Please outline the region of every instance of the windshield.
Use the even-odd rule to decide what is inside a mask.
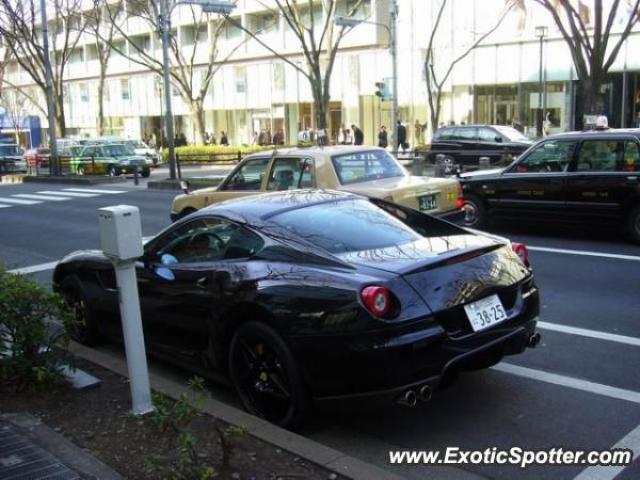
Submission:
[[[0,145],[0,155],[5,156],[7,156],[22,155],[22,151],[20,147],[15,145]]]
[[[494,128],[511,141],[524,141],[529,142],[530,140],[520,132],[513,127],[503,126],[494,126]]]
[[[135,154],[133,147],[130,145],[118,144],[116,145],[106,145],[102,147],[104,152],[105,156],[110,156],[115,157],[133,155]]]
[[[271,221],[312,243],[334,254],[386,248],[410,243],[422,238],[419,234],[390,214],[372,204],[366,200],[349,200],[332,203],[316,205],[284,212],[271,218]],[[371,231],[375,231],[375,235],[371,235]]]
[[[374,180],[396,177],[401,177],[407,174],[401,165],[385,151],[381,150],[372,150],[370,151],[356,152],[332,157],[332,161],[339,180],[342,185],[346,185]]]

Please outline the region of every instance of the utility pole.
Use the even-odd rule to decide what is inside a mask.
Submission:
[[[53,174],[59,174],[58,156],[55,126],[56,113],[55,104],[53,96],[53,89],[52,70],[50,60],[47,17],[45,0],[40,0],[42,31],[43,54],[45,67],[45,77],[46,87],[47,105],[49,137],[50,151],[49,168],[51,173],[53,168]]]
[[[397,21],[398,9],[396,0],[390,0],[389,3],[390,23],[389,27],[390,45],[390,51],[392,63],[392,102],[391,121],[392,125],[390,130],[392,150],[397,153],[398,148],[397,144],[398,98],[398,94],[397,53]]]
[[[163,69],[163,80],[165,103],[165,127],[167,139],[168,153],[168,160],[171,180],[176,180],[175,150],[175,140],[171,99],[171,88],[169,74],[169,53],[168,49],[169,37],[169,16],[166,2],[169,0],[160,0],[160,11],[159,16],[162,41]]]

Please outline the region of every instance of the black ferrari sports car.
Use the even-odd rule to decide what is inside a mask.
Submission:
[[[312,407],[352,401],[393,401],[410,406],[429,399],[438,386],[458,371],[489,367],[506,355],[521,353],[528,346],[535,346],[540,337],[535,328],[539,310],[539,298],[532,272],[507,240],[475,232],[398,205],[343,192],[302,190],[248,197],[208,207],[174,223],[145,244],[144,254],[136,264],[145,340],[150,353],[201,374],[230,380],[247,410],[283,426],[299,424]],[[63,258],[54,271],[54,286],[74,308],[78,319],[71,333],[78,341],[89,344],[121,336],[117,287],[111,262],[99,251],[78,251]]]

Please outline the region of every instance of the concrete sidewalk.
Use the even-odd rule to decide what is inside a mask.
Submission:
[[[97,459],[45,425],[37,418],[27,414],[6,414],[0,416],[0,479],[7,480],[38,480],[42,479],[71,480],[81,479],[122,480],[121,476]]]

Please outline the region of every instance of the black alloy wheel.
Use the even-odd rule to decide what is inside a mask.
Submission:
[[[143,178],[148,178],[150,175],[150,169],[148,168],[144,168],[146,169],[143,169],[141,174]]]
[[[229,372],[237,392],[246,410],[277,425],[290,428],[301,425],[308,409],[308,397],[293,356],[284,341],[277,332],[265,324],[256,322],[249,322],[240,326],[233,336],[229,354]]]
[[[79,279],[74,276],[69,276],[63,280],[61,285],[63,297],[68,308],[70,309],[72,316],[70,324],[67,326],[70,337],[82,344],[92,346],[101,343],[102,337],[95,319],[91,316],[87,307],[85,298],[83,294]]]
[[[463,225],[472,228],[481,228],[485,225],[487,220],[486,215],[486,208],[482,201],[474,195],[465,195],[464,200],[465,202],[463,208],[464,214]]]

